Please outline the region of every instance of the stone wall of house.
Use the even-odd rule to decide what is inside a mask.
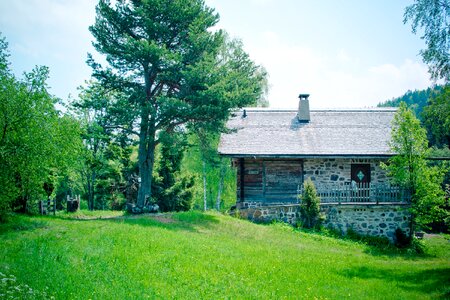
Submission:
[[[398,228],[402,229],[405,234],[409,235],[410,216],[407,205],[397,204],[322,204],[320,211],[325,217],[324,226],[339,230],[344,234],[351,229],[363,235],[386,237],[392,242],[395,242],[395,230]],[[239,213],[241,217],[257,223],[268,223],[275,220],[289,223],[295,225],[300,218],[300,211],[298,203],[291,205],[265,206],[257,206],[239,210]]]
[[[304,159],[304,180],[309,178],[313,181],[315,185],[326,184],[331,184],[342,183],[351,181],[351,164],[371,164],[371,183],[387,183],[388,181],[385,170],[382,169],[380,165],[381,159],[324,159],[318,158],[316,159]]]
[[[400,228],[405,234],[409,235],[410,231],[409,227],[410,223],[410,219],[409,206],[400,204],[365,205],[355,204],[348,204],[344,205],[321,205],[321,212],[325,214],[326,218],[324,226],[331,227],[337,229],[344,233],[351,229],[361,234],[373,236],[382,236],[386,237],[393,242],[395,241],[395,229]]]

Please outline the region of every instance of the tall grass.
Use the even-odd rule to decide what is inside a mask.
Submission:
[[[300,232],[284,224],[259,225],[213,213],[188,212],[152,216],[111,216],[101,215],[102,219],[91,220],[56,217],[20,217],[14,221],[21,226],[0,225],[0,273],[9,278],[14,275],[16,286],[29,286],[38,295],[50,295],[58,299],[168,299],[172,298],[189,299],[372,299],[429,299],[449,296],[450,269],[448,236],[426,239],[428,254],[420,255],[371,251],[370,247],[358,243],[310,233]],[[11,290],[11,282],[8,288],[0,288],[0,294]]]

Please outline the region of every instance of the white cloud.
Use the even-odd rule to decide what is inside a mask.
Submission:
[[[403,94],[409,89],[422,89],[430,85],[426,66],[419,62],[409,59],[393,64],[388,62],[367,67],[368,58],[364,58],[364,53],[352,53],[350,48],[338,48],[322,49],[301,43],[302,39],[294,38],[284,41],[276,31],[257,32],[256,28],[249,33],[244,41],[245,47],[255,61],[265,67],[269,73],[269,82],[271,86],[269,97],[271,107],[297,107],[297,97],[299,93],[311,93],[311,107],[357,107],[372,106],[380,102]],[[91,44],[92,37],[88,30],[88,26],[94,23],[96,0],[16,0],[12,1],[0,1],[0,27],[10,44],[12,58],[19,57],[15,63],[21,63],[23,68],[19,71],[29,70],[36,64],[50,66],[51,85],[58,96],[65,97],[69,92],[76,93],[76,87],[90,77],[90,69],[85,65],[86,52],[93,52]],[[270,4],[274,0],[247,0],[247,4],[262,5]],[[240,34],[241,27],[235,25],[233,34]],[[207,3],[218,4],[222,2],[211,0]],[[239,24],[239,20],[230,19],[233,24]],[[292,28],[286,28],[283,32],[285,35]],[[220,22],[215,28],[224,28]],[[270,26],[271,30],[276,30],[277,26]]]
[[[427,67],[421,63],[406,59],[401,65],[387,64],[363,68],[359,62],[365,58],[354,58],[343,49],[338,52],[336,56],[331,57],[302,45],[290,45],[284,41],[274,32],[269,31],[260,34],[258,45],[247,45],[246,49],[254,60],[265,67],[270,75],[269,80],[271,88],[269,92],[270,107],[278,107],[295,108],[297,104],[297,97],[299,93],[310,93],[311,104],[312,108],[337,107],[363,107],[376,106],[379,102],[402,95],[409,89],[423,89],[428,87],[431,83],[428,78]]]
[[[351,61],[351,59],[349,55],[345,49],[340,49],[339,53],[338,51],[337,59],[342,62],[347,62]]]

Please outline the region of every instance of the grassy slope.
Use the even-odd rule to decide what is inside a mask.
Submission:
[[[369,247],[352,242],[294,231],[285,225],[258,225],[212,213],[189,212],[160,217],[158,219],[125,217],[110,219],[86,220],[45,217],[21,217],[12,225],[0,227],[0,272],[15,275],[18,283],[27,284],[36,290],[47,290],[58,299],[65,298],[89,299],[193,298],[202,299],[221,298],[284,299],[312,298],[329,299],[423,299],[440,297],[447,293],[450,280],[449,241],[441,237],[427,240],[430,254],[426,256],[390,255],[375,252]]]

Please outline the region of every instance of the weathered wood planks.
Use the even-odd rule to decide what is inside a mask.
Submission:
[[[264,202],[268,203],[275,202],[297,202],[297,186],[303,182],[303,161],[300,159],[285,159],[281,160],[271,159],[255,159],[247,158],[236,160],[234,163],[238,166],[237,181],[238,190],[237,193],[239,202]]]

